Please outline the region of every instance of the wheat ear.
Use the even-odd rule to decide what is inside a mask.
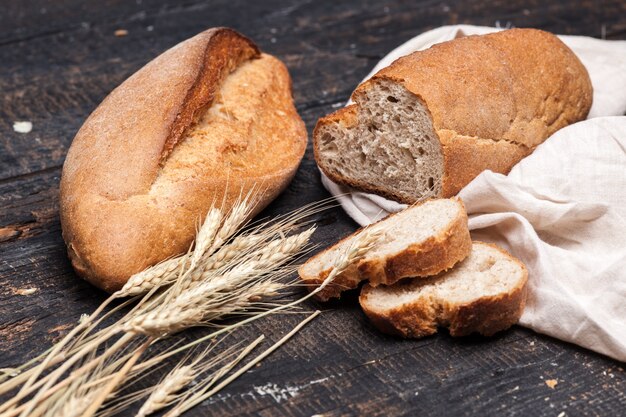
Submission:
[[[94,349],[99,349],[101,343],[125,329],[119,326],[106,328],[104,333],[85,338],[95,325],[87,328],[72,345],[49,361],[45,361],[35,374],[54,363],[59,355],[70,354],[65,362],[52,372],[30,386],[16,398],[4,404],[1,409],[7,410],[29,394],[33,394],[35,389],[40,388],[33,398],[17,410],[12,409],[10,414],[15,416],[14,411],[21,412],[23,416],[29,414],[35,406],[38,411],[44,404],[43,399],[56,399],[66,391],[69,384],[103,362],[106,358],[122,349],[134,340],[137,333],[142,333],[155,337],[172,332],[172,323],[175,331],[204,321],[217,319],[233,312],[242,312],[256,305],[259,299],[276,294],[284,285],[274,281],[287,270],[279,267],[290,258],[289,253],[298,251],[301,246],[295,243],[298,237],[290,239],[282,238],[275,243],[257,239],[243,255],[224,256],[225,262],[220,262],[217,257],[213,259],[213,266],[218,265],[220,273],[213,273],[201,276],[215,286],[215,279],[224,272],[237,271],[241,280],[234,282],[226,280],[206,303],[198,302],[199,296],[188,295],[187,301],[182,297],[180,307],[186,303],[201,310],[200,322],[192,320],[165,324],[166,328],[157,333],[131,331],[124,335],[90,362],[76,369],[75,365],[80,358]],[[204,233],[198,232],[204,236],[205,243],[197,243],[193,250],[198,252],[192,267],[186,266],[193,254],[183,256],[157,268],[152,271],[152,278],[147,274],[132,283],[143,292],[149,286],[149,294],[140,303],[153,299],[151,294],[163,284],[163,276],[167,277],[178,276],[179,283],[184,280],[180,277],[188,277],[224,246],[249,215],[247,204],[241,204],[227,216],[219,229],[215,226]],[[143,363],[136,363],[141,353],[137,350],[121,369],[114,374],[101,378],[107,381],[105,388],[98,393],[84,413],[92,416],[109,394],[120,383],[134,370],[142,369]],[[152,309],[165,310],[168,306],[163,306],[147,301],[145,309],[135,308],[119,323],[128,323],[128,318],[145,317]],[[233,329],[269,314],[296,305],[291,303],[243,320],[213,333],[213,337],[229,328]],[[191,281],[190,291],[200,293],[199,288],[203,283]],[[56,384],[54,383],[68,371],[72,371],[67,378]],[[94,320],[95,314],[82,322],[86,326]],[[288,220],[278,226],[275,230],[279,233]],[[256,247],[261,243],[266,244],[269,249]],[[207,219],[216,219],[216,216],[207,215]],[[156,327],[165,325],[157,320]],[[157,299],[169,290],[157,294]],[[177,284],[174,289],[183,288]],[[150,344],[146,342],[144,349]]]
[[[202,382],[198,385],[202,387],[184,396],[175,407],[165,414],[165,417],[177,417],[218,392],[242,375],[285,343],[309,322],[320,314],[320,311],[316,311],[301,322],[282,338],[252,360],[215,386],[213,386],[217,379],[214,378],[206,382]]]
[[[137,417],[144,417],[149,415],[168,406],[175,401],[177,397],[177,393],[183,389],[194,380],[196,373],[191,365],[176,368],[165,376],[163,381],[152,393],[139,410]]]
[[[190,269],[194,268],[213,244],[218,234],[222,220],[222,214],[220,210],[216,208],[212,208],[207,214],[206,218],[196,235],[194,247],[191,257]]]
[[[164,280],[171,275],[175,276],[175,272],[179,269],[186,256],[180,256],[164,261],[148,268],[143,271],[131,276],[124,286],[113,295],[118,298],[127,297],[145,294],[156,286],[161,285]]]
[[[198,376],[204,374],[233,355],[234,346],[218,354],[214,357],[209,357],[213,350],[217,344],[212,344],[206,349],[191,360],[187,360],[188,355],[164,377],[161,380],[158,384],[147,390],[150,394],[138,412],[137,417],[144,417],[154,413],[173,404],[183,397],[182,391],[186,389],[194,380]],[[230,364],[225,364],[215,371],[209,374],[212,376],[219,374],[230,368]],[[255,346],[260,340],[252,344]]]

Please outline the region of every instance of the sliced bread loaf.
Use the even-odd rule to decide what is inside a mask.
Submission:
[[[416,279],[403,281],[391,286],[364,286],[360,296],[360,303],[365,313],[376,327],[383,332],[413,338],[417,338],[436,333],[438,325],[448,327],[452,336],[464,336],[475,332],[488,336],[506,329],[518,321],[525,305],[526,297],[527,270],[521,262],[502,249],[490,244],[474,241],[470,256],[451,270],[429,279]]]
[[[409,204],[427,198],[453,196],[483,170],[506,173],[518,162],[558,129],[585,118],[592,104],[592,87],[587,71],[575,54],[553,34],[534,29],[512,29],[492,34],[455,39],[403,57],[358,86],[352,97],[355,104],[337,111],[319,120],[313,134],[315,158],[322,171],[333,181]]]
[[[368,228],[383,231],[375,247],[361,259],[336,276],[332,283],[319,292],[315,297],[324,301],[339,296],[343,290],[354,288],[363,280],[369,280],[371,286],[382,284],[392,284],[403,278],[435,275],[450,268],[468,256],[471,249],[471,240],[467,224],[467,215],[462,202],[459,198],[430,200],[410,207],[396,214],[389,216]],[[334,260],[344,252],[361,231],[357,231],[336,244],[312,257],[298,271],[301,278],[311,289],[320,285],[332,270]]]

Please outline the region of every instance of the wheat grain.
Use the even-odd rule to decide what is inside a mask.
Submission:
[[[248,248],[248,252],[237,256],[237,263],[230,271],[236,271],[229,275],[244,277],[254,273],[261,274],[268,271],[277,269],[291,259],[296,254],[300,254],[308,243],[312,234],[313,234],[316,228],[312,227],[307,230],[296,235],[285,237],[271,241],[266,244],[264,240],[260,240],[260,244],[253,248]],[[228,282],[229,276],[220,276],[216,274],[215,269],[207,269],[194,275],[194,281],[199,282],[204,282],[217,280],[220,282]],[[212,289],[215,287],[208,287]]]
[[[151,290],[155,287],[161,285],[169,279],[173,281],[176,275],[176,271],[184,260],[186,256],[179,256],[174,258],[167,260],[150,267],[139,273],[132,275],[124,286],[112,295],[117,298],[127,297],[144,294]]]
[[[254,199],[252,190],[244,199],[233,205],[228,215],[225,219],[216,237],[216,244],[220,245],[227,241],[232,236],[241,228],[249,217],[255,205],[250,202]]]
[[[175,299],[175,303],[133,318],[123,325],[122,329],[126,332],[156,336],[171,335],[184,329],[202,324],[246,309],[254,304],[258,299],[275,295],[280,289],[284,288],[284,284],[265,281],[241,289],[235,293],[218,295],[204,292],[204,288],[198,287],[187,291]],[[207,295],[214,299],[206,299]],[[219,298],[219,302],[214,301]]]
[[[194,380],[196,373],[192,365],[177,367],[169,373],[150,395],[138,412],[137,417],[144,417],[149,415],[168,406],[175,401],[177,397],[177,393],[183,389]]]
[[[243,254],[248,252],[252,248],[261,243],[267,240],[267,236],[260,234],[253,234],[249,235],[244,235],[236,237],[232,242],[223,246],[216,252],[200,264],[198,270],[194,271],[200,274],[205,271],[218,269],[224,266],[229,262],[239,257]]]
[[[59,410],[51,410],[44,415],[47,417],[79,417],[87,408],[98,392],[96,390],[85,395],[74,395],[67,399],[58,403],[62,404]]]
[[[191,258],[191,264],[190,268],[193,269],[205,254],[209,248],[213,247],[214,242],[219,233],[220,233],[222,220],[222,214],[220,210],[216,208],[212,208],[207,214],[206,218],[199,230],[196,236],[194,247]]]

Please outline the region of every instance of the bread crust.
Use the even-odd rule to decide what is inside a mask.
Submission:
[[[373,86],[382,81],[400,84],[424,104],[432,118],[433,127],[441,142],[444,159],[442,198],[454,195],[481,172],[486,169],[505,174],[518,162],[557,130],[586,117],[592,104],[592,85],[587,71],[575,54],[554,35],[537,29],[512,29],[491,34],[458,38],[400,58],[357,87],[351,98],[356,103],[349,113],[340,110],[319,120],[314,133],[314,145],[317,150],[318,137],[332,122],[355,126],[359,124],[358,107]],[[327,168],[323,156],[316,152],[316,160],[324,173],[335,182],[411,205],[415,200],[386,188],[367,183],[357,178],[349,178]]]
[[[503,140],[484,139],[459,135],[452,131],[440,130],[438,134],[441,142],[444,158],[444,175],[442,183],[442,197],[450,197],[455,195],[466,185],[483,171],[487,169],[500,173],[508,173],[517,162],[532,152],[527,146]]]
[[[143,67],[113,91],[89,117],[74,138],[64,165],[61,182],[60,211],[63,235],[71,262],[78,275],[108,292],[119,290],[130,276],[162,260],[186,251],[194,238],[197,224],[214,203],[228,210],[241,194],[256,188],[254,215],[263,208],[285,188],[295,173],[306,148],[306,129],[293,104],[290,77],[284,65],[275,58],[261,53],[249,39],[229,28],[214,28],[206,31],[171,48]],[[188,133],[209,110],[222,103],[222,87],[226,79],[245,64],[253,63],[273,81],[261,91],[250,85],[254,100],[267,100],[267,105],[241,111],[254,113],[255,124],[238,130],[235,122],[225,122],[214,128],[229,139],[211,154],[190,147]],[[256,146],[272,147],[278,142],[284,155],[280,167],[269,161],[253,161],[259,172],[238,174],[237,163],[245,163],[248,153],[240,157],[248,130],[253,128],[257,136],[266,138],[266,142]],[[235,93],[245,95],[244,90]]]
[[[420,244],[414,244],[393,256],[383,256],[372,259],[365,258],[359,262],[357,266],[361,277],[369,280],[369,284],[374,287],[381,285],[390,285],[406,277],[428,277],[447,270],[467,257],[471,250],[472,243],[468,227],[468,218],[461,199],[455,198],[461,204],[462,209],[451,223],[449,228],[439,235],[432,236]]]
[[[321,291],[316,294],[315,298],[321,301],[326,301],[332,298],[338,298],[344,290],[356,288],[363,280],[368,280],[373,287],[383,284],[390,285],[405,277],[425,277],[437,274],[451,268],[470,254],[472,244],[467,223],[468,219],[462,201],[456,198],[462,208],[447,229],[438,235],[430,237],[420,244],[412,244],[402,251],[392,256],[381,256],[374,258],[365,257],[338,275]],[[305,264],[298,269],[299,275],[311,291],[321,285],[331,272],[333,268],[326,269],[316,276],[310,276],[305,273]],[[313,262],[325,252],[356,236],[363,229],[359,229],[334,245],[310,258],[307,262]],[[398,214],[397,212],[376,223],[382,222]],[[416,204],[414,206],[425,204],[427,200]]]
[[[364,312],[374,326],[383,333],[409,338],[420,338],[436,333],[439,326],[448,327],[450,334],[455,337],[464,336],[474,333],[490,336],[500,331],[505,330],[517,322],[521,316],[525,306],[527,295],[528,272],[524,264],[496,245],[480,242],[475,242],[495,248],[518,264],[522,270],[522,278],[518,281],[517,285],[508,292],[490,296],[485,296],[464,304],[456,304],[445,302],[440,305],[434,300],[428,298],[405,304],[387,311],[380,311],[368,304],[368,296],[375,288],[367,284],[363,287],[359,299],[360,304]]]

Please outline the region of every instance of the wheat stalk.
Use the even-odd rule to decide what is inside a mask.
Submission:
[[[233,238],[249,217],[251,209],[249,194],[225,215],[218,209],[210,210],[198,231],[195,244],[189,253],[163,262],[131,278],[126,286],[102,304],[95,313],[81,321],[79,325],[36,366],[24,372],[18,379],[28,380],[16,397],[0,406],[0,411],[9,416],[41,415],[51,403],[61,398],[74,404],[73,410],[84,410],[80,413],[92,417],[112,393],[133,375],[159,363],[155,358],[140,360],[142,354],[153,342],[161,337],[198,325],[217,325],[217,321],[231,314],[251,314],[247,317],[168,353],[164,357],[185,350],[265,316],[288,309],[309,298],[312,294],[290,303],[274,305],[262,302],[288,286],[279,280],[295,269],[284,266],[305,249],[314,228],[288,237],[283,236],[303,224],[303,217],[314,213],[319,209],[313,206],[302,209],[293,216],[280,218],[272,224],[266,222],[255,226],[246,233]],[[96,320],[111,299],[144,294],[137,306],[114,324],[91,334],[110,312]],[[83,409],[82,402],[87,395],[78,395],[73,388],[80,380],[90,387],[101,386],[95,395],[91,390],[87,408]],[[144,343],[122,357],[118,355],[138,339]],[[223,367],[212,376],[211,385],[227,371]],[[350,248],[349,260],[362,255],[359,249]],[[59,367],[39,379],[44,369],[59,363]],[[101,350],[102,346],[113,337],[115,342]],[[118,402],[118,409],[122,409],[128,402]],[[86,357],[91,358],[79,366],[79,360]],[[161,392],[159,399],[170,399]],[[18,406],[29,395],[30,400]],[[96,380],[94,369],[100,370]],[[0,390],[10,386],[2,383]],[[104,415],[109,409],[98,412]]]
[[[132,276],[122,288],[112,295],[117,298],[129,297],[146,294],[155,288],[169,285],[175,282],[178,277],[177,271],[181,268],[189,256],[183,255],[162,262]],[[203,260],[198,262],[192,273],[192,281],[200,281],[202,274],[223,267],[243,253],[269,238],[256,234],[252,235],[245,235],[236,237],[232,242],[223,246],[212,255]]]
[[[271,282],[262,282],[238,292],[236,296],[222,297],[219,302],[204,297],[216,296],[205,291],[203,285],[192,289],[182,294],[173,303],[155,311],[151,311],[133,318],[123,325],[122,330],[129,333],[156,336],[170,335],[187,328],[200,325],[210,319],[215,320],[224,316],[235,313],[253,305],[260,298],[275,295],[280,289],[285,288],[283,284]]]
[[[275,282],[259,281],[258,277],[270,270],[276,270],[304,248],[315,229],[312,227],[303,233],[273,241],[248,255],[247,259],[217,277],[213,274],[201,274],[199,284],[193,285],[194,281],[184,280],[179,281],[180,287],[174,290],[176,295],[171,303],[165,303],[163,307],[134,317],[123,325],[123,331],[158,336],[175,333],[185,328],[198,325],[206,321],[243,310],[257,299],[275,294],[283,286]],[[245,286],[252,281],[257,283],[250,287]],[[234,291],[237,287],[243,290],[239,292]],[[228,297],[222,297],[225,292]]]
[[[316,228],[312,227],[307,230],[296,235],[288,237],[284,237],[271,241],[265,245],[256,245],[256,248],[238,256],[238,262],[234,269],[242,270],[247,269],[251,273],[260,273],[266,270],[275,269],[281,266],[303,250],[307,244]],[[215,268],[202,271],[194,276],[194,281],[199,282],[204,282],[213,281],[212,277],[216,277]],[[226,281],[223,277],[221,281]]]
[[[149,396],[143,404],[138,412],[137,417],[144,417],[154,413],[173,404],[185,396],[180,392],[186,389],[199,376],[205,374],[211,369],[224,362],[234,354],[234,347],[226,350],[212,357],[210,355],[218,344],[212,344],[193,359],[189,360],[190,354],[188,355],[163,377],[159,383],[144,392],[148,392]],[[206,378],[215,378],[231,369],[232,365],[232,361],[221,366],[216,370],[210,373]],[[243,349],[244,356],[263,340],[263,337],[256,340],[245,349]],[[191,389],[195,389],[200,385],[196,384]]]
[[[213,386],[217,378],[213,377],[198,384],[200,388],[188,393],[164,416],[169,417],[177,417],[218,392],[226,386],[242,375],[269,355],[285,343],[305,325],[320,314],[320,311],[316,311],[301,322],[293,329],[279,340],[259,355],[244,366],[214,387]]]
[[[140,409],[137,415],[139,417],[144,417],[164,408],[173,403],[176,399],[178,393],[194,380],[197,374],[196,370],[190,365],[176,368],[166,375],[162,383],[158,385]]]

